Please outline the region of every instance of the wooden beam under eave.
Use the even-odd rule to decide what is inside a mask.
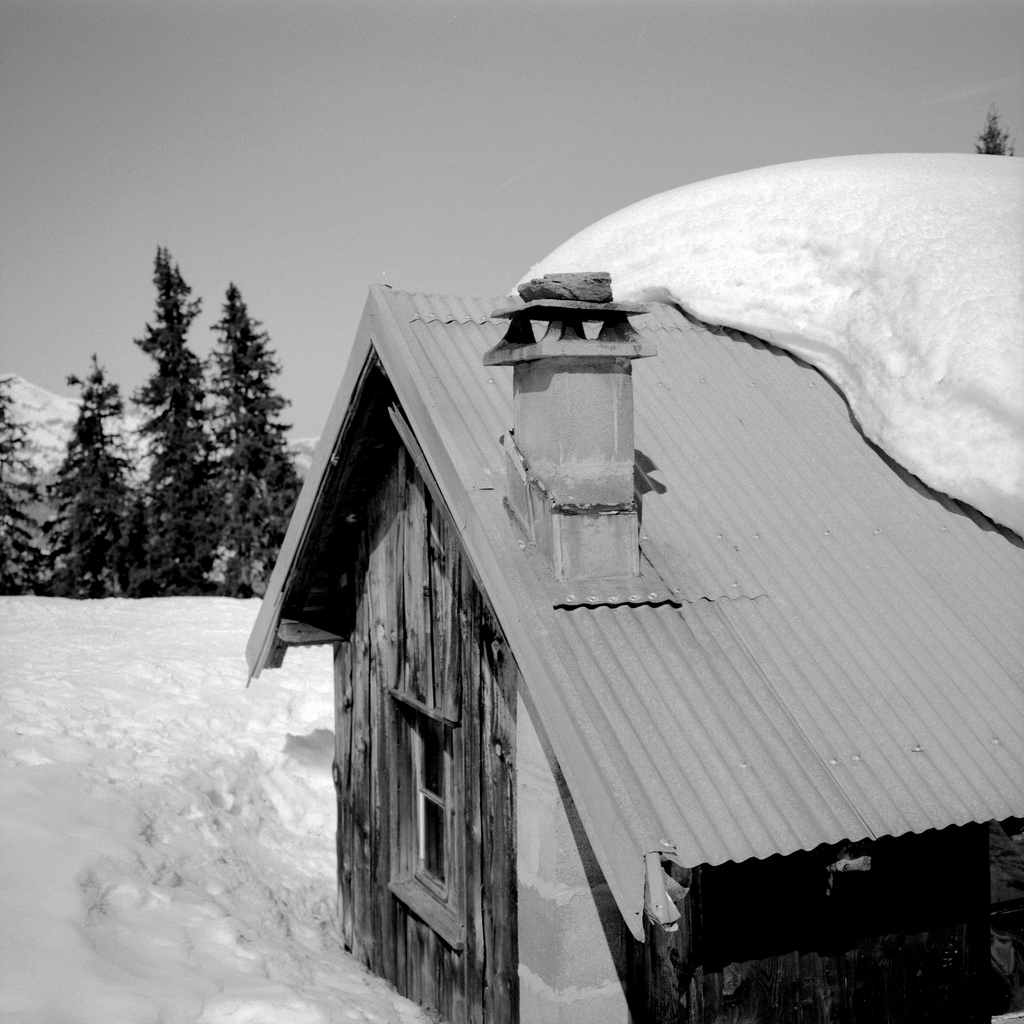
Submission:
[[[305,646],[320,645],[344,641],[342,636],[315,626],[292,619],[282,619],[278,627],[278,636],[281,641],[292,646]]]

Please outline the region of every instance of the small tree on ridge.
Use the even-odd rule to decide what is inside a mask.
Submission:
[[[979,136],[975,147],[978,154],[1004,155],[1013,156],[1015,152],[1014,146],[1009,140],[1009,133],[1001,131],[998,112],[994,104],[990,108],[987,116],[985,129]]]

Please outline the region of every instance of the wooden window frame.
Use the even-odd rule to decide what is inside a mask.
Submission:
[[[465,943],[464,897],[465,893],[464,807],[459,805],[465,789],[460,783],[463,737],[459,723],[402,691],[392,690],[394,736],[391,781],[392,832],[393,838],[389,890],[454,950],[461,953]],[[420,730],[424,721],[439,723],[443,731],[445,836],[444,841],[445,880],[440,880],[424,869],[420,843],[424,827],[419,808],[423,774],[422,760],[423,742]]]
[[[389,722],[391,860],[388,885],[391,892],[453,950],[461,953],[466,943],[466,912],[467,786],[465,762],[465,731],[461,726],[461,682],[459,666],[447,662],[448,649],[440,642],[445,628],[451,628],[451,594],[443,564],[436,564],[432,555],[438,540],[434,533],[435,526],[459,536],[429,467],[400,409],[393,405],[388,411],[419,478],[417,487],[409,486],[405,533],[403,538],[405,566],[399,586],[404,592],[406,628],[411,611],[413,645],[418,658],[410,658],[407,650],[398,673],[386,690],[391,699]],[[425,870],[421,854],[422,817],[420,797],[423,775],[421,722],[441,723],[444,755],[444,882]],[[436,635],[439,615],[444,626]]]

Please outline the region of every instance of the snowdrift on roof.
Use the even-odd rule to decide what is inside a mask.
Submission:
[[[932,487],[966,502],[1024,536],[1024,161],[1007,157],[952,154],[891,154],[820,159],[753,170],[701,182],[657,195],[610,215],[570,239],[530,270],[523,279],[561,271],[610,271],[616,300],[672,302],[706,323],[742,330],[785,349],[815,365],[840,387],[866,436]]]

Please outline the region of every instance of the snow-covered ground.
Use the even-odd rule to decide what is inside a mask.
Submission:
[[[0,1018],[11,1024],[324,1024],[349,1021],[425,1024],[427,1016],[353,961],[340,947],[335,895],[334,803],[330,770],[333,736],[330,654],[328,648],[295,649],[284,667],[245,687],[244,646],[259,604],[214,598],[82,601],[29,597],[0,597]]]
[[[565,271],[609,271],[617,301],[670,301],[710,324],[739,329],[791,351],[820,369],[840,387],[867,436],[897,461],[933,487],[961,499],[1024,536],[1024,161],[1016,158],[959,154],[889,154],[819,159],[752,170],[689,185],[646,199],[607,217],[577,234],[532,268],[522,279]]]

